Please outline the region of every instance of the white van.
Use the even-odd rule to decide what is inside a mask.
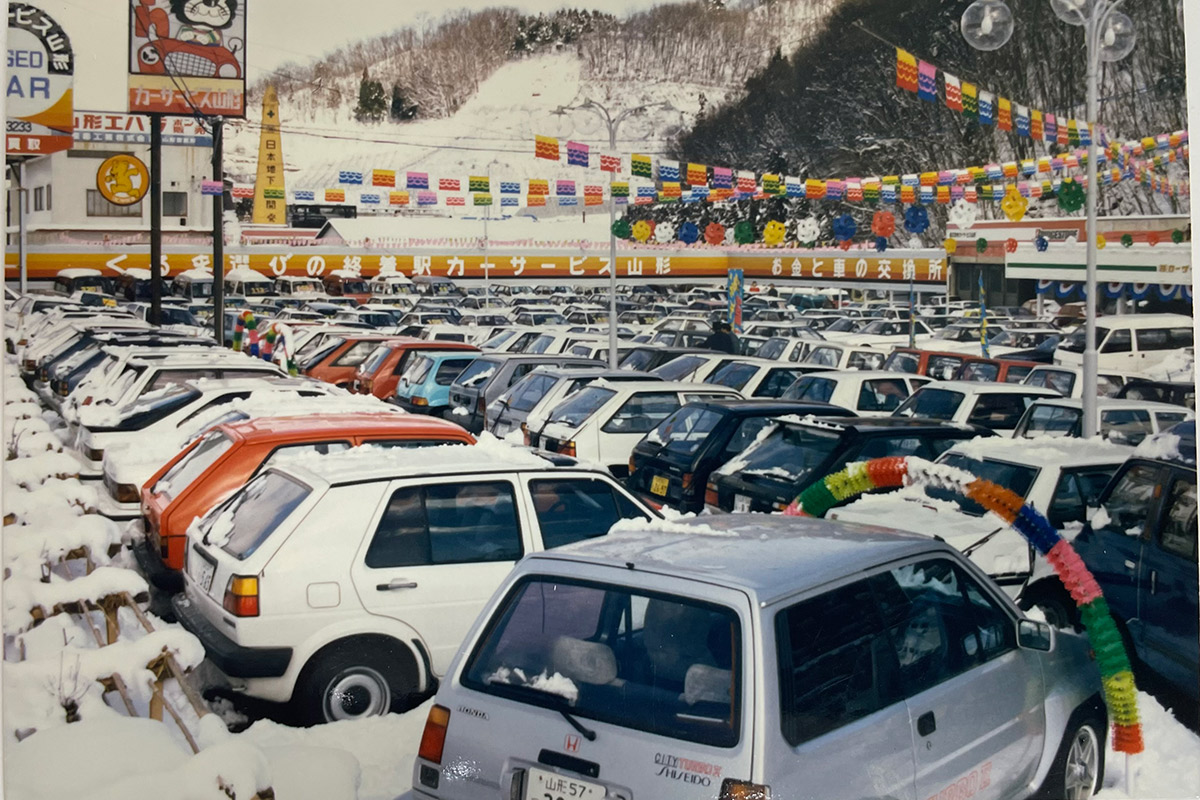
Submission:
[[[225,275],[225,289],[226,297],[262,297],[275,294],[275,285],[272,279],[249,268],[241,267],[232,270]]]
[[[1096,337],[1098,353],[1098,364],[1101,369],[1125,370],[1141,372],[1164,361],[1173,351],[1194,346],[1193,318],[1184,314],[1152,314],[1122,315],[1099,319],[1096,324]],[[1086,328],[1082,325],[1060,343],[1054,354],[1054,363],[1071,366],[1081,366],[1085,347]]]

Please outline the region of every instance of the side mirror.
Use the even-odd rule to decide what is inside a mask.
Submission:
[[[1020,619],[1017,624],[1017,640],[1019,647],[1046,652],[1053,651],[1055,640],[1054,629],[1049,623],[1028,619]]]

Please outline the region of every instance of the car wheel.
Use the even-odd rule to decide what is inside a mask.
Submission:
[[[411,654],[397,644],[364,646],[355,642],[338,643],[320,652],[309,662],[299,680],[294,697],[301,717],[310,724],[359,719],[386,714],[416,691],[413,673],[403,667],[412,662]]]
[[[1105,727],[1101,720],[1087,715],[1079,719],[1073,719],[1069,725],[1057,757],[1041,793],[1042,797],[1069,800],[1087,800],[1095,795],[1101,784],[1103,776],[1105,742],[1103,736]]]

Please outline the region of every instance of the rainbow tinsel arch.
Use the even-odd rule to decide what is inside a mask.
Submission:
[[[935,485],[958,492],[1001,517],[1030,542],[1049,562],[1077,605],[1101,673],[1104,696],[1113,725],[1113,747],[1118,752],[1136,754],[1145,750],[1137,705],[1137,689],[1125,645],[1098,584],[1077,553],[1040,512],[1025,503],[1019,495],[992,482],[977,478],[968,472],[914,458],[892,457],[854,463],[805,489],[784,511],[787,515],[821,517],[836,504],[876,488],[897,488],[907,484]]]

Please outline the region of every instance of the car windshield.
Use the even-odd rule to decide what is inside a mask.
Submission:
[[[774,337],[766,340],[758,349],[756,356],[760,358],[775,360],[779,359],[785,351],[788,343],[786,338],[780,337]]]
[[[492,337],[486,342],[481,345],[481,349],[496,349],[518,334],[516,330],[506,330],[498,333]]]
[[[934,338],[942,340],[959,341],[968,341],[980,339],[980,328],[976,327],[960,326],[949,326],[936,333]]]
[[[543,334],[531,342],[524,352],[532,354],[539,354],[546,353],[556,338],[554,334]]]
[[[401,381],[411,385],[416,385],[422,383],[428,375],[432,366],[433,361],[430,357],[421,355],[412,361],[401,376]]]
[[[746,450],[741,456],[723,467],[721,472],[731,472],[730,465],[736,465],[738,476],[754,481],[763,480],[791,485],[806,483],[809,477],[821,477],[812,475],[838,447],[843,437],[837,432],[785,424],[778,427],[769,434],[762,441]]]
[[[573,716],[714,747],[734,747],[740,739],[742,698],[740,622],[736,613],[727,607],[679,596],[647,592],[625,587],[531,575],[512,588],[463,670],[463,684],[474,690],[527,703],[567,711]]]
[[[848,318],[845,318],[834,321],[823,330],[827,333],[846,332],[853,332],[857,330],[862,323],[858,320],[852,320]]]
[[[173,384],[136,397],[114,411],[114,415],[118,421],[114,427],[119,430],[140,430],[164,418],[173,412],[193,401],[201,393],[185,384]]]
[[[726,386],[741,391],[750,380],[759,370],[758,365],[733,362],[725,365],[705,379],[704,383]]]
[[[487,381],[495,372],[498,366],[497,362],[485,359],[477,359],[458,376],[455,383],[463,387],[478,387]]]
[[[699,406],[689,406],[681,408],[666,419],[654,430],[647,434],[645,441],[651,444],[660,446],[658,454],[685,458],[693,455],[724,416],[717,411]]]
[[[707,360],[707,356],[699,355],[679,356],[661,365],[649,373],[660,377],[665,381],[680,381],[685,380],[690,376]]]
[[[532,324],[537,326],[546,325],[557,325],[566,324],[566,319],[561,315],[557,313],[547,312],[531,312],[527,315],[530,319]]]
[[[631,352],[619,363],[620,370],[635,371],[644,371],[654,361],[654,353],[650,350],[639,349]]]
[[[232,447],[232,441],[221,432],[215,431],[206,435],[195,447],[172,466],[153,487],[153,493],[162,495],[168,503],[176,497]]]
[[[1040,472],[1040,468],[990,459],[971,458],[959,453],[947,453],[938,459],[937,463],[969,472],[978,479],[990,481],[1013,492],[1024,499]],[[956,502],[965,513],[978,517],[985,513],[984,507],[963,495],[949,490],[931,485],[925,489],[928,495],[937,499]]]
[[[941,420],[951,420],[954,416],[965,397],[963,393],[942,389],[928,387],[922,387],[897,408],[893,415],[897,416],[920,417]]]
[[[842,350],[839,348],[826,346],[814,348],[804,360],[804,363],[835,368],[838,366],[842,356]]]
[[[1086,326],[1080,326],[1077,330],[1060,342],[1057,348],[1068,352],[1077,353],[1083,353],[1086,348]],[[1102,343],[1109,332],[1108,328],[1096,327],[1096,339],[1097,343]]]
[[[563,424],[573,428],[579,427],[612,397],[616,394],[615,390],[597,386],[590,386],[565,400],[555,407],[550,416],[548,422]]]

